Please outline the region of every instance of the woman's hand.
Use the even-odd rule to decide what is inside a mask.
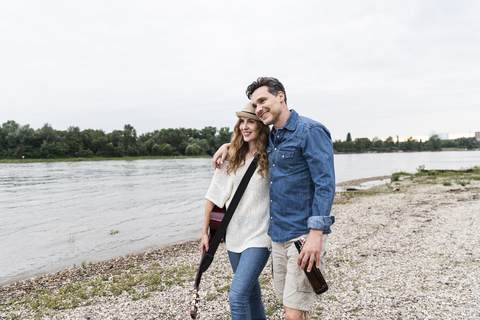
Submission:
[[[202,233],[202,237],[200,246],[200,250],[203,255],[204,251],[208,251],[209,247],[209,238],[208,234],[204,233]]]

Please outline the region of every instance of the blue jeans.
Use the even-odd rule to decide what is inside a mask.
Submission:
[[[266,319],[265,311],[261,295],[261,288],[258,279],[268,260],[270,252],[267,248],[249,248],[240,253],[228,252],[230,263],[234,272],[234,277],[230,289],[229,298],[230,308],[232,320],[249,320]]]

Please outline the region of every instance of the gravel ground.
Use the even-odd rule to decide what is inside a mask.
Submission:
[[[325,276],[330,290],[316,298],[315,307],[311,315],[313,319],[480,319],[480,206],[480,181],[474,179],[464,187],[452,181],[452,186],[443,186],[444,177],[434,180],[423,177],[393,183],[362,192],[338,194],[332,212],[336,217],[328,243]],[[195,273],[200,257],[198,249],[199,240],[176,245],[93,264],[89,264],[6,286],[0,287],[0,319],[188,319]],[[229,319],[228,290],[232,275],[225,249],[221,244],[212,265],[203,277],[200,290],[201,319]],[[264,303],[268,313],[268,319],[284,319],[281,303],[274,298],[270,261],[261,275]]]

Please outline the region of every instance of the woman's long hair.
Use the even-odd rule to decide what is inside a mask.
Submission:
[[[244,141],[243,135],[240,129],[240,119],[237,120],[231,140],[231,145],[229,151],[229,157],[227,169],[227,174],[231,174],[232,170],[235,174],[237,169],[244,165],[245,161],[245,157],[249,150],[248,143]],[[268,137],[270,130],[269,126],[259,121],[255,120],[259,128],[259,133],[256,142],[256,151],[254,156],[257,160],[258,169],[261,176],[268,179],[269,165],[266,149],[268,145]]]

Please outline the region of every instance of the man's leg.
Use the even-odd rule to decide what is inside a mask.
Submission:
[[[277,300],[283,300],[283,293],[285,285],[285,281],[287,269],[287,257],[284,250],[284,244],[282,243],[272,242],[272,255],[273,275],[274,289]]]
[[[287,306],[284,306],[285,318],[285,320],[300,320],[309,319],[309,312],[298,310],[286,307]]]
[[[297,265],[298,251],[293,243],[299,238],[296,238],[284,243],[273,243],[272,258],[273,258],[274,276],[275,291],[278,299],[283,299],[286,320],[293,320],[308,319],[308,312],[313,308],[314,302],[315,294],[303,270]],[[324,258],[327,239],[328,235],[324,235],[322,239],[322,251],[320,265],[321,271],[324,267]],[[308,235],[301,236],[306,238]]]

